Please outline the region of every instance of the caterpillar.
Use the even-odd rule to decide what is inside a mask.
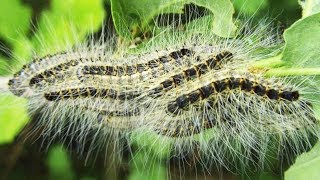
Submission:
[[[277,156],[284,156],[288,150],[298,154],[312,146],[311,137],[318,137],[318,123],[315,117],[311,99],[304,95],[309,91],[301,85],[310,79],[295,81],[288,78],[264,77],[262,72],[250,71],[250,64],[264,58],[278,54],[277,50],[259,53],[258,49],[278,46],[281,42],[267,26],[261,25],[252,30],[243,32],[238,36],[228,39],[219,37],[210,31],[200,34],[192,32],[175,30],[164,32],[139,49],[118,51],[118,47],[113,48],[105,47],[107,43],[84,45],[55,54],[36,59],[21,68],[8,83],[9,89],[14,95],[29,99],[28,108],[31,115],[38,113],[37,126],[45,127],[42,133],[48,138],[65,137],[69,136],[73,139],[78,139],[80,146],[88,139],[92,140],[91,144],[113,141],[121,141],[122,137],[130,140],[132,134],[146,134],[154,137],[154,143],[170,145],[170,154],[165,158],[169,159],[176,157],[199,154],[198,162],[206,169],[221,166],[232,169],[250,168],[252,164],[263,167],[267,160],[266,154],[269,146],[275,141],[279,144],[275,150]],[[87,133],[92,130],[97,132],[93,138]]]

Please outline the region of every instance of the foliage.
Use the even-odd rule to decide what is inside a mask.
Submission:
[[[320,143],[318,143],[310,152],[302,154],[296,159],[296,163],[288,169],[285,173],[285,179],[296,180],[301,180],[306,179],[307,176],[309,180],[314,180],[319,179],[319,169],[316,167],[319,167],[320,163],[320,158],[319,154],[320,150]]]

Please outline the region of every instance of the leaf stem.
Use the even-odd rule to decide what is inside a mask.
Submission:
[[[251,65],[253,66],[251,67],[258,68],[273,68],[280,67],[285,65],[285,62],[281,60],[282,56],[282,54],[275,56],[270,58],[264,59],[257,61]]]
[[[265,76],[269,77],[274,76],[280,77],[285,76],[305,76],[316,75],[320,75],[320,68],[286,68],[278,68],[274,69],[269,69],[269,70],[265,72]]]
[[[282,54],[269,58],[260,60],[252,64],[251,67],[257,70],[261,70],[266,77],[272,77],[277,76],[275,77],[294,76],[303,76],[320,75],[320,68],[311,68],[291,67],[286,67],[286,62],[282,60]]]

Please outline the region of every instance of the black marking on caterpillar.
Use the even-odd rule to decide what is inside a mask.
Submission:
[[[86,60],[80,57],[65,61],[66,63],[61,62],[53,67],[44,71],[40,72],[43,68],[43,66],[45,66],[49,65],[47,61],[50,61],[50,58],[56,58],[56,60],[61,59],[68,58],[63,56],[65,56],[69,54],[65,52],[61,52],[63,53],[52,54],[54,55],[48,55],[41,58],[38,58],[34,59],[31,63],[27,64],[24,65],[21,70],[14,74],[13,78],[9,80],[8,86],[9,86],[10,91],[14,94],[18,96],[22,96],[25,92],[25,88],[29,86],[40,85],[41,80],[42,81],[46,81],[48,80],[53,81],[57,78],[58,78],[57,74],[61,72],[63,69],[66,70],[70,68],[70,66],[75,66],[79,64],[79,62]],[[74,55],[79,56],[79,53]],[[27,82],[23,82],[26,81],[27,79]]]
[[[139,96],[141,94],[135,91],[127,92],[119,92],[113,89],[109,89],[90,87],[83,87],[81,88],[73,88],[57,91],[46,93],[45,92],[44,97],[49,101],[56,101],[68,99],[84,98],[91,97],[95,98],[99,97],[104,98],[109,98],[123,100],[129,100]]]
[[[31,61],[30,63],[23,65],[23,68],[22,66],[21,70],[14,74],[14,78],[18,78],[20,76],[24,73],[29,74],[26,72],[30,71],[34,71],[31,69],[36,69],[41,63],[46,61],[51,58],[55,57],[64,56],[68,54],[67,52],[63,52],[54,54],[51,55],[47,55],[40,58],[36,58]],[[57,66],[61,65],[65,67],[63,68],[67,68],[67,66],[72,66],[72,64],[77,63],[78,63],[80,59],[81,62],[83,60],[80,56],[79,59],[75,60],[68,60],[72,62],[68,63],[70,62],[58,64]],[[62,65],[64,64],[68,64],[66,66]],[[55,67],[51,68],[54,69],[54,68]]]
[[[263,96],[268,98],[272,100],[280,100],[295,101],[299,99],[299,95],[298,91],[290,91],[286,90],[282,91],[281,90],[269,89],[265,86],[255,81],[252,81],[248,79],[242,78],[236,78],[231,77],[225,78],[220,80],[214,81],[191,92],[187,94],[182,95],[178,97],[173,101],[169,102],[167,106],[167,112],[171,113],[176,115],[180,113],[180,110],[185,108],[192,104],[201,100],[209,98],[211,95],[223,92],[224,91],[237,89],[253,93],[259,96]]]
[[[29,84],[30,86],[39,85],[40,82],[42,81],[46,81],[51,77],[55,78],[53,79],[59,78],[58,75],[60,73],[68,69],[72,66],[76,66],[80,63],[76,60],[71,60],[66,63],[63,63],[58,65],[54,67],[44,71],[36,75],[32,78],[30,80]]]
[[[66,52],[59,52],[61,53],[51,54],[47,55],[40,58],[36,58],[34,59],[29,63],[22,66],[21,70],[15,73],[14,76],[15,77],[17,77],[21,75],[21,73],[22,73],[32,68],[30,67],[33,65],[37,65],[41,62],[47,60],[48,58],[52,58],[52,57],[65,55],[68,53]]]
[[[15,95],[18,96],[22,96],[24,94],[25,90],[20,88],[21,89],[17,88],[20,84],[21,83],[16,80],[18,79],[13,78],[15,79],[10,79],[8,83],[9,90]]]
[[[211,58],[202,63],[195,65],[192,67],[187,69],[180,73],[173,75],[167,79],[161,82],[160,85],[150,91],[149,95],[155,95],[155,97],[159,96],[159,93],[164,90],[167,91],[175,87],[177,87],[184,83],[184,81],[188,81],[191,80],[196,77],[200,78],[201,76],[205,74],[211,70],[218,68],[219,70],[219,65],[220,61],[224,59],[228,59],[232,58],[232,53],[227,51],[226,51],[216,55],[214,58]]]
[[[133,116],[140,115],[140,111],[139,108],[135,108],[135,109],[128,111],[130,110],[122,111],[109,111],[105,110],[99,111],[101,114],[111,116]]]
[[[116,76],[120,77],[125,75],[130,76],[137,73],[141,73],[150,69],[154,69],[159,67],[161,64],[163,65],[170,62],[174,61],[179,64],[180,64],[180,59],[185,56],[189,57],[193,55],[194,54],[191,50],[187,49],[183,49],[176,51],[172,52],[167,56],[163,56],[157,59],[154,59],[147,62],[133,65],[121,66],[108,66],[90,65],[86,65],[81,69],[81,73],[84,75],[101,75]]]

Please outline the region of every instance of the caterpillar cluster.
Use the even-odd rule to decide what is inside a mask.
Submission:
[[[29,99],[28,108],[31,114],[40,113],[37,125],[44,127],[43,134],[47,137],[69,136],[79,142],[80,146],[90,139],[92,147],[97,142],[100,146],[109,141],[120,141],[124,137],[129,140],[132,133],[153,135],[155,143],[170,144],[171,152],[168,158],[199,154],[198,161],[207,169],[213,166],[236,167],[240,163],[242,167],[251,163],[260,165],[265,162],[268,148],[273,142],[278,142],[277,156],[283,156],[288,148],[295,153],[300,153],[311,146],[310,136],[318,136],[317,130],[318,124],[315,118],[311,102],[304,96],[305,90],[301,87],[302,81],[291,81],[285,78],[265,78],[262,73],[250,71],[249,65],[265,56],[255,52],[259,49],[279,45],[274,35],[270,35],[267,28],[262,26],[231,39],[226,39],[215,36],[212,32],[200,34],[188,32],[165,32],[147,48],[141,53],[129,51],[120,52],[103,47],[108,43],[84,45],[68,51],[36,59],[21,68],[8,83],[10,91],[17,96]],[[95,130],[94,138],[89,132]],[[76,131],[81,133],[75,137]]]

